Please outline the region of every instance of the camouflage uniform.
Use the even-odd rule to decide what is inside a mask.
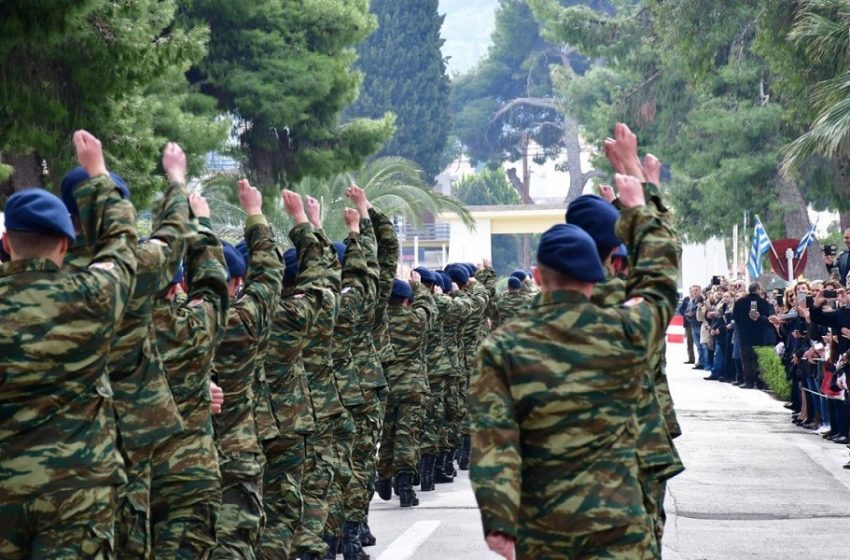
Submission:
[[[679,259],[675,233],[646,206],[623,211],[617,229],[635,257],[626,288],[628,303],[618,308],[600,308],[575,291],[559,291],[542,294],[528,314],[497,331],[481,347],[471,385],[471,407],[473,418],[473,464],[471,478],[486,532],[499,532],[517,538],[517,558],[563,559],[580,557],[655,558],[657,551],[639,483],[634,418],[643,379],[633,373],[646,368],[646,354],[654,350],[671,317],[677,298],[676,287]]]
[[[434,302],[427,290],[422,284],[416,283],[414,287],[414,300],[410,306],[390,305],[387,310],[390,338],[395,357],[387,363],[385,370],[390,389],[385,415],[377,466],[378,476],[388,479],[403,472],[415,473],[419,460],[419,442],[424,404],[429,393],[427,370],[423,348],[427,331],[434,318],[435,310]]]
[[[153,214],[152,235],[140,244],[137,251],[137,268],[133,293],[110,350],[108,368],[114,394],[113,403],[119,436],[119,449],[124,459],[128,483],[118,489],[115,529],[115,549],[117,557],[146,559],[150,554],[150,508],[151,464],[154,445],[183,430],[183,423],[168,384],[159,354],[156,348],[151,311],[155,296],[167,286],[175,274],[184,250],[184,237],[188,230],[189,208],[184,186],[180,183],[171,183]],[[66,255],[65,265],[85,269],[91,258],[91,247],[97,239],[93,232],[82,231],[76,246]]]
[[[301,487],[305,463],[306,437],[316,430],[311,396],[301,357],[302,350],[315,323],[318,311],[325,299],[335,297],[325,283],[325,269],[336,255],[326,251],[308,224],[304,223],[295,226],[288,234],[298,253],[299,272],[294,287],[285,287],[272,317],[271,333],[265,358],[265,376],[271,391],[272,408],[280,435],[264,444],[264,451],[267,462],[263,477],[263,497],[267,523],[261,542],[260,557],[266,559],[289,560],[295,527],[300,518],[303,505]]]
[[[154,558],[207,558],[216,543],[215,522],[221,499],[221,479],[214,439],[209,394],[210,370],[214,352],[221,338],[229,307],[229,298],[223,252],[219,241],[211,231],[209,221],[203,218],[193,223],[195,231],[187,241],[187,250],[184,262],[188,291],[185,303],[171,302],[163,297],[158,298],[153,308],[153,319],[156,329],[156,340],[170,385],[186,428],[156,447],[153,454],[151,514]]]
[[[136,268],[135,212],[129,202],[123,201],[108,176],[97,176],[77,187],[74,192],[83,225],[96,234],[90,267],[80,270],[60,269],[47,258],[16,261],[0,266],[0,299],[4,320],[0,325],[0,525],[0,557],[7,559],[44,558],[48,559],[112,558],[116,487],[126,481],[116,443],[117,435],[111,400],[112,391],[106,370],[107,358],[114,334],[130,300]]]
[[[498,313],[500,321],[497,326],[501,326],[522,315],[529,308],[529,299],[527,295],[520,290],[509,290],[501,294],[497,303]]]
[[[218,543],[211,558],[253,560],[265,522],[261,493],[262,479],[262,454],[256,430],[253,389],[255,361],[259,341],[269,329],[271,311],[275,308],[281,289],[283,266],[278,257],[271,229],[262,214],[248,217],[245,234],[250,252],[247,274],[244,287],[236,300],[232,300],[222,341],[216,352],[213,364],[213,377],[224,393],[225,403],[220,414],[213,418],[220,459],[222,478],[222,504],[219,512],[217,529]]]
[[[452,461],[454,452],[461,444],[462,424],[466,416],[466,398],[464,390],[467,372],[462,335],[467,320],[476,306],[475,301],[466,293],[462,291],[455,291],[450,296],[455,305],[445,309],[441,316],[444,338],[452,368],[449,376],[446,381],[445,394],[445,425],[440,440],[446,442],[448,448],[440,451],[450,451],[450,456],[446,462]]]
[[[460,421],[455,428],[459,432],[457,437],[461,442],[461,446],[458,450],[457,455],[459,468],[464,469],[468,468],[470,448],[470,428],[468,412],[469,384],[469,378],[474,367],[476,354],[481,341],[487,334],[484,326],[489,302],[489,291],[486,286],[479,282],[471,282],[462,290],[469,295],[473,305],[461,332],[462,348],[461,364],[464,368],[463,374],[460,379],[461,384],[458,388],[458,402],[460,406]]]

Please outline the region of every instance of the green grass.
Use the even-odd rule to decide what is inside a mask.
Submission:
[[[780,358],[775,352],[773,347],[756,347],[755,350],[762,380],[766,383],[769,389],[781,400],[789,401],[791,397],[791,387],[789,382],[786,377],[786,372]]]

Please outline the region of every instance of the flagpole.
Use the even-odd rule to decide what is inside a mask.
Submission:
[[[768,235],[768,239],[771,250],[777,260],[777,262],[782,262],[778,254],[773,246],[772,242]],[[761,221],[758,215],[755,215],[756,219],[758,223],[761,223]],[[765,229],[762,223],[762,227],[764,229],[766,234],[766,227]]]
[[[749,242],[748,219],[748,210],[744,210],[744,247],[749,248]],[[744,270],[745,282],[748,286],[750,283],[749,262],[751,249],[747,249],[747,258]]]

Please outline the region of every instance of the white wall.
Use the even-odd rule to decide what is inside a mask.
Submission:
[[[476,232],[471,231],[459,220],[450,222],[450,236],[448,262],[452,263],[463,262],[480,263],[483,259],[492,260],[491,229],[491,220],[484,218],[476,218]]]
[[[706,286],[713,275],[721,275],[730,278],[729,262],[726,256],[726,251],[724,241],[718,238],[714,238],[703,244],[683,244],[683,249],[681,266],[682,270],[682,286],[687,287],[697,284],[701,286]]]

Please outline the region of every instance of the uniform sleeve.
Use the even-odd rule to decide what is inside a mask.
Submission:
[[[476,366],[470,376],[469,401],[471,420],[471,462],[470,479],[481,514],[484,533],[499,532],[515,538],[520,504],[521,480],[521,462],[520,431],[501,350],[491,341],[486,341],[479,350]]]
[[[620,310],[625,334],[636,346],[657,345],[662,341],[677,301],[677,291],[676,286],[681,252],[678,237],[665,220],[645,206],[624,210],[617,224],[617,235],[627,243],[633,262],[626,283],[626,303]]]
[[[149,289],[151,294],[156,294],[167,286],[174,277],[180,264],[185,248],[185,239],[190,232],[188,199],[184,184],[177,182],[171,182],[166,190],[163,198],[153,215],[152,231],[147,252],[157,254],[159,262],[156,268],[157,280]]]
[[[220,241],[213,233],[205,219],[194,222],[195,230],[188,241],[185,259],[185,272],[188,288],[188,299],[186,307],[197,308],[202,301],[207,313],[208,327],[214,335],[216,347],[223,332],[224,325],[226,325],[230,299],[227,284],[227,269]]]
[[[106,289],[114,285],[115,294],[114,317],[117,322],[123,315],[133,290],[137,265],[137,235],[135,227],[135,209],[129,201],[123,200],[111,179],[106,175],[93,178],[85,182],[73,191],[80,212],[79,217],[84,231],[95,237],[90,244],[94,245],[93,257],[89,266],[87,277],[95,280],[94,290]]]
[[[369,214],[374,226],[378,245],[378,260],[380,271],[380,278],[375,315],[376,332],[377,336],[376,341],[383,347],[388,347],[389,332],[386,323],[386,310],[391,292],[398,264],[399,242],[392,223],[388,218],[375,208],[369,208]]]
[[[260,336],[267,328],[271,312],[276,305],[280,294],[284,268],[278,257],[272,231],[263,215],[248,217],[244,235],[249,248],[249,261],[245,285],[236,304],[244,325],[253,325],[253,335]]]
[[[316,318],[317,310],[321,307],[322,301],[325,296],[324,282],[326,274],[324,268],[327,255],[325,250],[308,223],[297,225],[290,230],[289,236],[296,250],[299,263],[299,269],[294,290],[294,295],[280,302],[278,313],[281,320],[285,319],[286,324],[291,328],[299,332],[306,332],[311,329]]]
[[[365,237],[360,233],[350,232],[345,241],[346,248],[345,261],[342,267],[342,284],[343,288],[348,287],[356,289],[361,293],[364,293],[367,287],[368,277],[368,265],[366,257],[365,242]]]

